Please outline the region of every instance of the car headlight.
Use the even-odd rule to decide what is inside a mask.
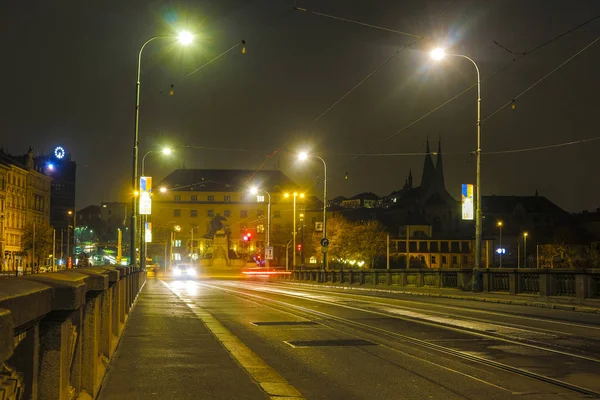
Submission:
[[[180,276],[182,273],[181,269],[176,267],[173,270],[174,277],[175,276]]]
[[[191,268],[188,268],[187,271],[186,270],[188,276],[196,276],[196,273],[195,269]]]

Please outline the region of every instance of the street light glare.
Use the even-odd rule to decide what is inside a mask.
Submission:
[[[298,159],[301,161],[305,161],[308,157],[308,153],[306,152],[302,152],[298,154]]]
[[[165,155],[170,155],[172,153],[172,149],[168,147],[166,147],[162,149],[162,153]]]
[[[192,43],[194,38],[194,37],[191,32],[187,31],[181,31],[178,35],[178,40],[182,45],[186,45],[186,46]]]
[[[161,193],[163,193],[167,192],[167,188],[166,187],[162,187],[159,189]]]
[[[254,195],[258,194],[258,189],[257,187],[254,187],[250,188],[250,192],[253,196]]]
[[[440,48],[435,48],[437,49],[433,49],[430,54],[431,58],[438,61],[442,59],[446,56],[446,53],[444,49]]]

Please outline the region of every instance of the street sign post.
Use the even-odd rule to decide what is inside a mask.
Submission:
[[[329,240],[326,238],[322,238],[320,241],[321,246],[326,247],[329,245]]]
[[[272,260],[273,258],[273,247],[271,246],[267,247],[266,246],[265,256],[266,260]]]

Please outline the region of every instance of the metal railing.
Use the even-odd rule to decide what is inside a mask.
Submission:
[[[502,269],[492,268],[481,270],[481,277],[483,284],[480,289],[484,292],[494,292],[515,295],[519,294],[543,297],[552,297],[569,298],[581,300],[591,298],[600,298],[600,269],[574,269],[570,270],[544,269]],[[413,288],[439,288],[472,291],[472,269],[461,268],[451,269],[424,269],[376,270],[339,270],[333,271],[307,270],[296,270],[285,279],[303,281],[336,283],[350,285],[365,285],[381,287],[387,286]]]

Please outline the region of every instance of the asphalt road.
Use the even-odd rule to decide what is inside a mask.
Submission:
[[[165,281],[165,285],[177,294],[190,308],[204,312],[214,318],[307,399],[502,399],[514,397],[532,399],[600,398],[600,315],[520,306],[395,294],[359,292],[277,282],[238,280]]]

